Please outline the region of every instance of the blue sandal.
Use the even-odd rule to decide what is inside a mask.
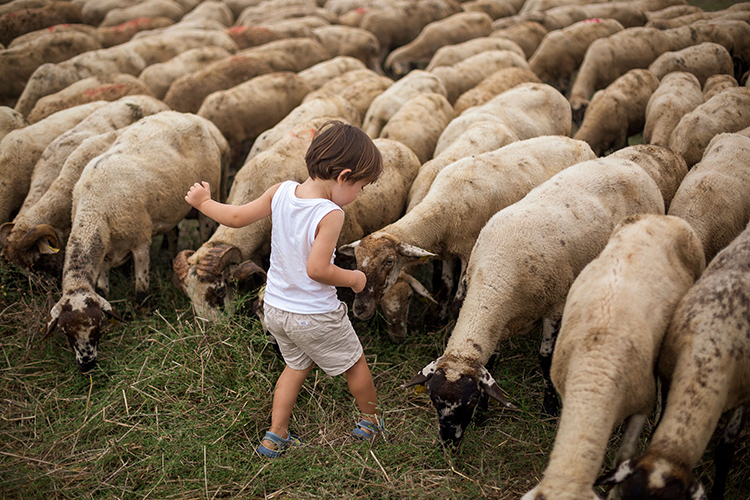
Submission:
[[[261,455],[270,458],[276,458],[280,457],[290,448],[300,446],[302,443],[299,437],[291,434],[285,439],[270,431],[267,431],[262,440],[260,445],[257,447],[256,452]],[[272,449],[263,445],[262,443],[263,439],[271,442],[275,445],[275,449]]]
[[[358,439],[368,441],[372,440],[377,435],[382,433],[385,437],[386,432],[383,424],[383,420],[379,418],[379,423],[375,424],[367,420],[363,419],[356,424],[356,428],[352,432],[353,436]]]

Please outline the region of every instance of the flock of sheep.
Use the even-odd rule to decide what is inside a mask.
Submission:
[[[0,0],[0,246],[4,262],[62,278],[62,296],[50,312],[47,334],[60,330],[68,337],[82,371],[96,365],[99,336],[108,317],[119,317],[107,299],[110,269],[133,257],[138,302],[148,298],[151,240],[158,234],[175,250],[177,224],[193,214],[183,196],[193,182],[209,180],[217,198],[239,205],[255,198],[276,182],[306,179],[304,154],[317,127],[334,118],[363,128],[384,157],[384,175],[348,207],[338,247],[341,256],[352,256],[369,281],[353,302],[354,315],[367,319],[380,307],[394,342],[408,342],[409,304],[415,292],[433,302],[436,316],[458,315],[444,353],[403,386],[425,385],[437,411],[442,440],[459,444],[476,409],[491,398],[513,408],[490,373],[495,350],[507,338],[543,327],[540,357],[545,382],[544,411],[555,415],[563,402],[555,443],[543,479],[522,500],[594,500],[594,484],[611,485],[610,498],[699,499],[707,495],[691,474],[724,412],[733,411],[719,449],[731,451],[750,407],[750,89],[745,84],[750,63],[750,3],[741,3],[709,13],[680,0],[630,0],[595,3],[585,0],[367,0]],[[198,216],[202,245],[174,256],[174,283],[190,298],[196,314],[212,321],[232,312],[235,285],[262,282],[270,249],[271,220],[233,230]],[[636,443],[660,392],[664,407],[646,453],[635,457]],[[598,479],[611,433],[623,422],[625,431],[613,470]],[[712,499],[722,498],[728,463],[719,461]],[[429,260],[434,277],[429,288],[413,276]],[[644,145],[628,146],[628,137],[642,133]]]

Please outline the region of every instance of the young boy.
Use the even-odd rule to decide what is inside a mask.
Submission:
[[[354,201],[365,186],[377,180],[382,171],[382,158],[377,148],[363,130],[334,120],[325,124],[317,131],[305,156],[309,178],[301,184],[289,181],[274,185],[256,200],[240,206],[222,204],[211,200],[209,183],[194,184],[185,198],[188,203],[219,223],[231,227],[243,227],[271,215],[273,221],[270,264],[264,298],[264,315],[267,328],[276,339],[286,364],[277,382],[274,394],[271,426],[256,451],[267,457],[276,458],[292,445],[300,444],[299,437],[290,434],[288,429],[291,413],[304,380],[315,363],[332,377],[344,373],[350,390],[364,416],[353,431],[355,437],[368,440],[383,430],[377,407],[377,397],[372,377],[366,362],[361,344],[348,318],[346,305],[338,299],[335,286],[350,287],[356,294],[364,289],[367,277],[360,270],[346,270],[333,264],[335,247],[344,221],[342,207]]]

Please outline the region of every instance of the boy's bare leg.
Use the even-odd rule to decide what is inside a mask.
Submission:
[[[377,405],[377,397],[371,373],[367,364],[363,353],[359,360],[349,369],[345,373],[349,389],[358,404],[360,411],[364,414],[364,418],[374,424],[379,425]]]
[[[305,379],[313,367],[311,363],[310,367],[303,370],[296,370],[286,366],[276,383],[273,401],[272,420],[270,431],[285,439],[289,438],[289,421],[300,390]],[[267,447],[273,446],[273,443],[263,439],[263,445]]]

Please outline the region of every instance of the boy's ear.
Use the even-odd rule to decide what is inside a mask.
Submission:
[[[350,169],[345,169],[340,172],[340,173],[337,178],[338,185],[342,185],[345,181],[346,182],[349,176],[352,172],[352,170]]]

